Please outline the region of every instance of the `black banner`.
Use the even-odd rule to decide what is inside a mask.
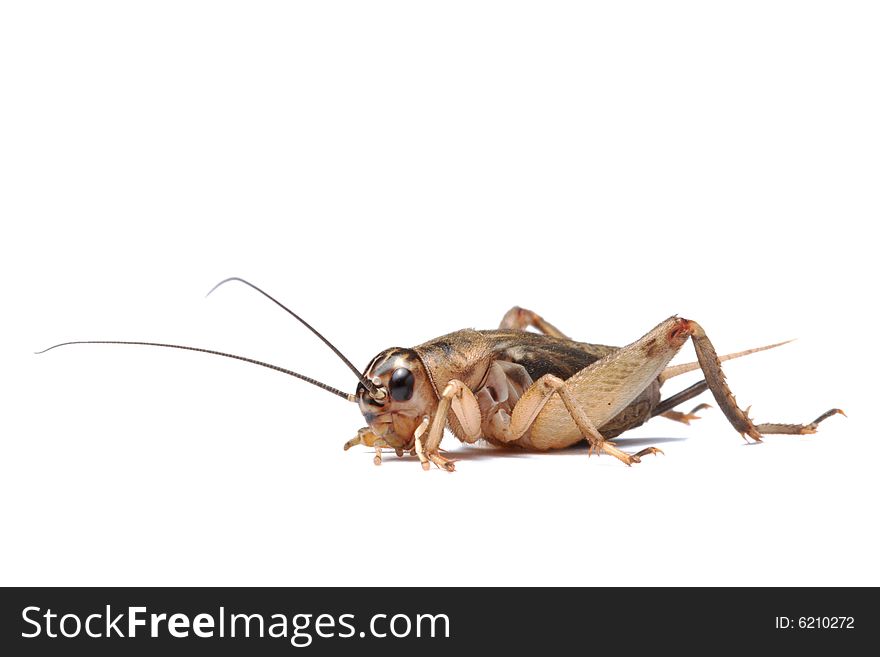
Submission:
[[[78,649],[92,655],[115,655],[142,652],[180,655],[201,651],[242,654],[347,654],[365,651],[387,654],[445,654],[456,650],[535,651],[552,654],[595,650],[598,646],[687,652],[710,651],[720,648],[767,651],[810,648],[848,654],[875,634],[879,617],[876,589],[818,588],[757,589],[753,588],[476,588],[15,588],[2,590],[0,651],[6,655],[67,653]]]

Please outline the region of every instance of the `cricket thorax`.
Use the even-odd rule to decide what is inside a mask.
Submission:
[[[436,408],[438,400],[424,366],[416,353],[412,349],[392,348],[384,351],[374,358],[364,373],[366,378],[381,389],[384,395],[379,398],[373,395],[362,385],[357,386],[356,398],[372,437],[372,445],[407,449],[412,446],[415,431],[425,416],[431,416]]]

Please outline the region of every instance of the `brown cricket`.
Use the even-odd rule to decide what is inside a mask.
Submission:
[[[272,364],[214,350],[163,343],[105,340],[74,341],[59,344],[37,353],[72,344],[131,344],[191,350],[237,359],[289,374],[358,404],[367,424],[343,446],[345,450],[360,443],[375,449],[374,463],[380,464],[384,448],[417,455],[424,470],[432,463],[447,471],[454,471],[454,461],[441,454],[440,446],[446,427],[462,442],[473,443],[482,439],[496,446],[539,450],[562,449],[586,440],[589,454],[605,452],[630,465],[662,451],[652,446],[632,454],[622,451],[610,440],[658,415],[688,424],[705,403],[684,414],[673,409],[709,389],[736,432],[759,443],[763,434],[813,434],[820,422],[843,411],[834,407],[808,424],[754,423],[738,405],[725,380],[721,362],[787,344],[782,342],[719,357],[702,327],[695,321],[672,316],[626,347],[615,347],[574,341],[534,312],[516,306],[505,314],[497,330],[463,329],[410,348],[388,348],[376,356],[362,373],[314,327],[260,288],[236,276],[218,283],[208,294],[227,282],[237,281],[250,286],[300,321],[334,351],[360,380],[354,394],[348,394],[312,378]],[[705,379],[662,400],[660,388],[668,379],[701,368]],[[667,366],[688,339],[692,339],[698,362]]]

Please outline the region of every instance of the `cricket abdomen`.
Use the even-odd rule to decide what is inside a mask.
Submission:
[[[651,419],[654,409],[660,403],[660,384],[659,379],[655,379],[641,394],[619,413],[599,429],[603,436],[608,439],[616,437],[624,432],[639,426]]]

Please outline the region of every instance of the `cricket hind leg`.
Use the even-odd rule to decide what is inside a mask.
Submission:
[[[826,419],[834,415],[839,414],[846,416],[843,410],[837,408],[833,408],[821,415],[812,422],[808,424],[789,424],[767,423],[760,424],[755,427],[763,434],[780,434],[803,435],[812,434],[816,433],[819,424]]]
[[[651,416],[654,417],[659,415],[663,417],[689,425],[692,420],[701,419],[696,413],[700,411],[712,407],[708,404],[704,403],[699,404],[690,411],[686,413],[673,410],[678,405],[695,397],[704,392],[708,389],[707,381],[703,380],[668,398],[661,401],[652,411]]]
[[[701,419],[701,416],[697,415],[699,411],[711,408],[711,405],[706,403],[700,403],[688,412],[683,412],[672,410],[660,414],[660,416],[675,421],[680,422],[689,426],[691,421]]]
[[[809,424],[795,424],[767,423],[755,425],[748,416],[748,408],[745,412],[738,406],[735,398],[727,384],[720,361],[714,348],[702,327],[697,322],[682,319],[680,329],[690,334],[700,366],[706,378],[706,383],[713,396],[730,423],[743,437],[747,436],[760,443],[763,434],[808,434],[815,433],[819,423],[831,416],[844,412],[834,407]]]
[[[533,311],[514,306],[504,316],[499,326],[500,329],[506,329],[525,330],[529,327],[533,327],[543,333],[549,336],[568,339],[568,336]]]

